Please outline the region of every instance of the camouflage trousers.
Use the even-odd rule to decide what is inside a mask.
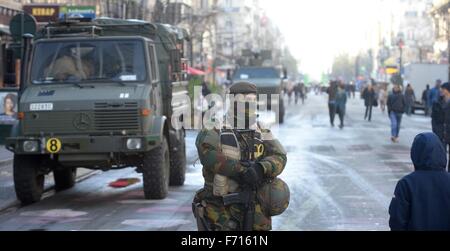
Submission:
[[[204,207],[204,218],[209,225],[212,231],[241,231],[243,227],[244,217],[244,213],[245,213],[240,205],[233,205],[225,207],[221,198],[209,196],[201,196],[205,194],[204,190],[202,188],[197,194],[196,198],[194,199],[194,203],[202,203]],[[263,212],[261,205],[257,202],[255,205],[255,212],[253,230],[256,231],[270,231],[272,228],[272,224],[271,217],[267,217]]]

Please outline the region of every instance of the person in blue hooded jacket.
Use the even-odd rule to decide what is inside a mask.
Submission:
[[[389,224],[392,231],[450,231],[450,174],[445,171],[447,162],[446,152],[438,136],[433,133],[424,133],[418,135],[415,139],[411,151],[411,158],[414,164],[415,172],[405,177],[398,182],[395,193],[389,208],[390,219]]]

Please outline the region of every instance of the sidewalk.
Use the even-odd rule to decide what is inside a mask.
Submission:
[[[13,170],[12,166],[13,160],[13,154],[4,148],[4,146],[0,146],[0,211],[15,206],[19,206],[20,204],[17,200],[14,187],[13,176]],[[77,171],[77,182],[79,182],[99,172],[100,171],[96,171],[79,168]],[[52,189],[54,185],[53,174],[46,175],[45,184],[45,190],[48,191]]]
[[[4,145],[0,145],[0,168],[4,166],[11,165],[13,161],[13,153],[9,152],[11,151],[6,150]]]

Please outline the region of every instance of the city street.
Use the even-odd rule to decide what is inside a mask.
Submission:
[[[310,93],[304,105],[288,105],[285,124],[273,130],[288,152],[288,162],[282,177],[289,185],[291,192],[290,206],[284,214],[273,218],[273,230],[388,230],[388,208],[396,183],[399,179],[413,170],[409,150],[414,137],[419,133],[431,130],[430,119],[420,114],[404,118],[399,144],[391,144],[390,137],[389,120],[386,114],[382,114],[379,108],[374,108],[374,117],[371,123],[364,121],[364,111],[363,102],[357,93],[356,99],[350,99],[347,106],[346,127],[342,130],[330,127],[328,115],[326,95],[318,96]],[[98,172],[84,172],[75,188],[55,195],[49,182],[46,196],[41,202],[25,207],[20,207],[15,203],[10,161],[0,168],[0,206],[0,230],[137,230],[170,230],[183,231],[196,230],[191,208],[191,202],[195,192],[203,186],[202,167],[198,160],[194,142],[198,132],[190,131],[187,136],[188,172],[185,187],[171,188],[168,199],[160,201],[145,201],[142,189],[142,182],[123,189],[113,189],[107,185],[120,178],[142,178],[132,168],[104,173]],[[4,158],[11,158],[6,153]]]

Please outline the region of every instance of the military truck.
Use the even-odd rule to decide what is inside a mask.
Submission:
[[[77,167],[105,171],[132,167],[143,176],[143,188],[146,199],[164,199],[168,194],[169,185],[180,186],[184,184],[186,168],[185,129],[176,130],[170,120],[175,109],[183,109],[184,103],[171,104],[176,95],[187,95],[187,86],[183,44],[190,39],[186,31],[169,25],[149,23],[143,21],[102,18],[86,22],[75,20],[65,20],[58,23],[50,23],[37,33],[33,43],[25,40],[25,50],[19,104],[19,123],[7,140],[6,148],[14,153],[14,180],[17,197],[24,205],[39,201],[44,190],[45,176],[53,171],[56,191],[68,189],[75,185]]]
[[[258,103],[259,107],[263,106],[275,112],[278,120],[282,125],[284,123],[285,109],[284,102],[282,94],[282,81],[281,76],[279,72],[276,68],[272,67],[241,67],[236,70],[233,75],[232,82],[249,81],[257,86],[258,94],[264,94],[268,96],[266,102],[263,100],[259,100]],[[274,109],[276,108],[271,105],[278,106],[278,109]],[[273,96],[278,94],[278,97]]]
[[[265,103],[263,99],[258,101],[260,107],[264,107],[275,112],[278,120],[282,125],[284,122],[285,110],[284,101],[282,93],[283,85],[283,80],[287,78],[287,73],[284,68],[282,74],[274,65],[274,61],[272,55],[273,54],[271,50],[263,50],[256,52],[249,49],[242,50],[241,57],[237,59],[237,67],[229,80],[231,83],[241,81],[249,81],[257,85],[258,93],[267,95],[267,99],[268,103]],[[278,98],[274,97],[278,94]],[[278,107],[272,107],[272,105],[276,106]]]

